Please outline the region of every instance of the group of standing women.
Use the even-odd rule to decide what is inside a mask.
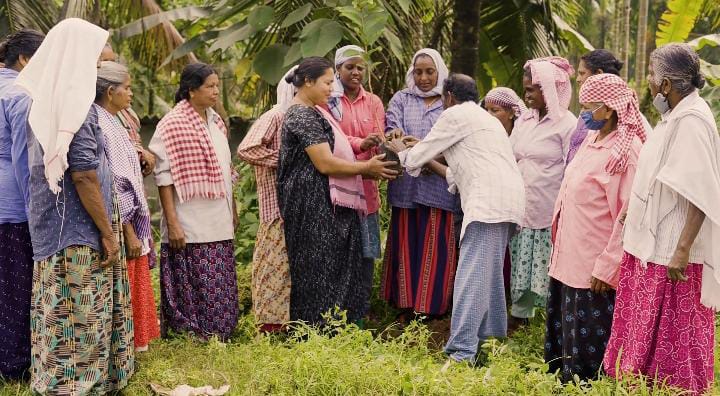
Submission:
[[[233,213],[230,153],[224,121],[211,109],[218,97],[218,76],[209,65],[191,64],[183,71],[175,108],[160,121],[148,151],[140,145],[138,130],[139,122],[130,108],[132,102],[131,77],[107,43],[108,32],[81,19],[65,19],[44,35],[32,30],[22,30],[6,38],[0,49],[0,109],[1,169],[0,232],[5,243],[0,247],[0,332],[4,341],[0,347],[0,372],[3,378],[30,378],[32,391],[45,395],[103,394],[124,388],[135,369],[135,354],[147,350],[151,340],[170,330],[192,333],[201,338],[215,336],[226,340],[236,326],[239,313],[233,247]],[[161,322],[158,318],[149,272],[155,261],[149,209],[142,178],[154,173],[163,209],[161,256]]]
[[[579,67],[579,101],[583,110],[576,126],[570,114],[562,124],[552,123],[553,107],[566,112],[569,95],[568,64],[557,58],[535,60],[526,65],[525,96],[531,115],[521,115],[510,136],[525,183],[527,198],[526,219],[511,245],[511,274],[512,317],[519,318],[530,316],[531,301],[524,301],[528,291],[538,305],[546,304],[545,359],[553,373],[558,371],[561,381],[596,378],[601,371],[618,378],[624,374],[642,374],[654,380],[699,394],[712,388],[714,357],[714,313],[718,308],[717,235],[712,234],[716,228],[720,161],[717,130],[709,105],[697,95],[704,83],[697,54],[686,44],[669,44],[652,52],[648,81],[654,104],[662,118],[654,130],[639,111],[637,96],[618,75],[622,64],[605,50],[595,50],[582,57]],[[491,91],[485,99],[486,106],[506,124],[518,110],[518,99],[504,89]],[[537,128],[528,136],[525,128]]]
[[[381,296],[401,311],[401,320],[411,314],[442,315],[458,300],[449,359],[472,360],[483,337],[516,330],[542,306],[547,308],[545,359],[563,381],[594,377],[603,370],[614,377],[637,372],[694,392],[706,391],[714,380],[714,310],[720,309],[720,140],[710,107],[697,93],[704,83],[698,57],[688,45],[670,44],[652,52],[648,84],[661,120],[653,132],[639,110],[637,96],[617,74],[622,66],[608,51],[593,51],[580,60],[580,121],[570,112],[572,67],[564,58],[548,57],[526,62],[523,79],[525,103],[509,88],[494,88],[482,102],[497,121],[476,105],[477,89],[470,77],[449,74],[440,54],[430,48],[417,51],[407,72],[406,87],[393,96],[385,113],[380,98],[362,88],[366,69],[362,48],[350,45],[337,50],[334,63],[319,57],[306,58],[279,81],[277,105],[258,119],[238,149],[239,157],[255,166],[261,212],[253,268],[253,298],[256,317],[265,332],[278,331],[294,320],[322,325],[345,312],[347,321],[360,322],[369,309],[375,261],[380,255],[378,178],[387,180],[391,218],[383,263]],[[137,141],[137,120],[129,109],[132,100],[131,77],[106,44],[109,33],[85,21],[70,18],[56,25],[46,36],[26,29],[7,38],[0,54],[0,144],[0,236],[8,243],[0,247],[0,331],[3,335],[0,360],[2,377],[22,377],[29,369],[32,389],[39,394],[107,393],[124,387],[135,369],[134,355],[160,334],[148,269],[154,263],[150,216],[142,178],[153,172],[163,211],[160,253],[162,331],[189,332],[201,338],[229,338],[238,321],[237,283],[233,255],[234,207],[230,153],[226,126],[215,110],[220,79],[211,66],[199,62],[183,69],[174,107],[159,123],[147,151]],[[463,170],[483,145],[472,133],[487,133],[494,149],[482,151],[506,172],[500,178],[518,177],[518,187],[492,185],[499,191],[524,191],[523,217],[517,214],[510,241],[505,217],[492,227],[476,219],[468,225],[471,237],[459,242],[456,221],[461,214],[457,189],[475,203],[480,190]],[[510,254],[510,319],[494,302],[481,319],[472,309],[482,293],[453,297],[453,292],[471,293],[475,284],[499,291],[499,270],[487,277],[472,268],[473,264],[502,266],[502,249],[507,243]],[[453,126],[463,118],[487,122],[488,127],[453,135]],[[418,158],[445,151],[448,158],[434,157],[423,168]],[[455,279],[459,243],[463,250],[460,275]],[[441,150],[429,146],[442,140],[448,146]]]
[[[388,191],[392,214],[384,261],[382,296],[407,315],[413,312],[434,315],[446,314],[451,302],[457,251],[454,216],[459,210],[459,199],[448,191],[447,181],[436,175],[398,178],[397,163],[385,160],[378,150],[386,131],[401,130],[405,136],[424,137],[442,112],[441,88],[449,72],[440,55],[430,48],[418,51],[407,74],[407,88],[393,96],[386,113],[379,98],[362,87],[367,68],[362,48],[347,45],[337,51],[334,64],[323,58],[308,58],[292,70],[278,83],[278,105],[257,120],[237,150],[239,157],[255,166],[261,214],[261,225],[254,258],[253,291],[256,318],[266,330],[280,329],[287,319],[321,323],[329,319],[323,315],[337,307],[346,311],[349,322],[361,320],[368,311],[373,279],[375,259],[380,258],[381,244],[378,216],[381,200],[376,179],[391,180]],[[269,231],[276,220],[282,233]]]
[[[639,110],[636,93],[618,75],[622,65],[609,51],[595,50],[582,57],[578,69],[580,118],[570,113],[573,67],[562,57],[549,57],[527,61],[523,71],[524,101],[509,88],[493,88],[481,103],[505,127],[525,189],[525,214],[515,227],[508,247],[509,303],[508,333],[512,333],[534,316],[536,307],[547,308],[545,358],[563,381],[593,378],[604,370],[607,374],[642,373],[698,393],[711,387],[713,375],[713,313],[718,295],[712,243],[717,197],[718,156],[714,120],[705,102],[696,94],[703,82],[697,57],[688,46],[674,44],[657,49],[651,57],[649,85],[662,119],[654,131]],[[239,155],[256,166],[262,208],[274,205],[274,184],[277,179],[278,211],[276,217],[285,228],[274,239],[259,235],[254,267],[263,269],[271,256],[275,263],[252,280],[256,307],[275,305],[273,316],[256,309],[258,321],[278,330],[287,319],[321,323],[329,318],[322,315],[338,306],[355,322],[367,312],[378,234],[376,214],[380,200],[374,177],[389,180],[388,195],[391,217],[383,262],[380,296],[402,311],[400,320],[412,313],[443,315],[451,305],[458,246],[454,218],[461,216],[458,196],[447,191],[455,183],[430,171],[430,166],[417,177],[395,172],[395,163],[375,154],[388,151],[382,136],[416,142],[426,137],[443,111],[442,89],[449,72],[438,52],[428,49],[417,51],[407,75],[407,87],[394,95],[385,113],[378,98],[363,89],[364,66],[361,48],[350,46],[337,50],[335,65],[321,58],[307,59],[287,74],[278,87],[278,107],[263,115],[240,146]],[[676,139],[677,130],[695,130],[692,137]],[[689,161],[690,149],[702,153]]]

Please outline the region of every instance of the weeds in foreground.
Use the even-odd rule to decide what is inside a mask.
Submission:
[[[528,327],[506,340],[489,340],[482,347],[484,365],[477,368],[462,364],[454,366],[446,373],[439,372],[446,358],[434,345],[428,326],[416,320],[404,328],[397,325],[386,325],[395,313],[385,308],[378,310],[373,307],[376,317],[366,329],[342,322],[342,316],[329,322],[330,331],[296,324],[289,335],[259,335],[252,314],[243,316],[231,339],[226,344],[214,339],[204,343],[182,335],[152,342],[150,351],[137,356],[137,370],[123,394],[130,396],[152,395],[149,384],[154,383],[171,388],[181,384],[196,386],[231,384],[230,395],[597,395],[610,396],[620,395],[667,396],[681,394],[676,390],[660,386],[653,387],[640,378],[626,378],[619,382],[606,377],[596,381],[561,384],[553,374],[548,374],[542,355],[544,325],[542,316],[535,318]],[[239,267],[240,304],[246,312],[250,310],[249,295],[249,267]],[[0,396],[26,396],[31,394],[26,383],[4,383],[0,381]],[[716,367],[720,367],[720,356],[716,355]],[[720,394],[720,387],[716,386],[712,394]],[[373,306],[381,304],[375,299]]]

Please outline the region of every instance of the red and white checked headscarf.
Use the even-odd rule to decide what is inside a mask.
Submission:
[[[638,101],[635,91],[627,86],[626,82],[621,78],[612,74],[603,73],[589,77],[581,87],[579,95],[581,103],[603,103],[610,108],[616,111],[618,120],[617,130],[618,138],[611,150],[611,155],[606,167],[606,171],[611,174],[624,172],[627,166],[627,159],[634,137],[638,136],[643,144],[646,139],[646,135],[638,105]]]
[[[161,119],[157,126],[157,131],[161,137],[170,161],[170,169],[174,185],[181,202],[196,198],[216,199],[224,197],[231,192],[225,191],[223,173],[210,136],[210,132],[199,115],[187,100],[183,100]],[[215,115],[209,122],[214,122],[227,137],[227,130],[220,116]]]
[[[526,70],[530,70],[532,77],[532,83],[540,86],[544,98],[547,106],[547,113],[549,118],[556,121],[569,107],[572,94],[572,87],[570,79],[574,73],[574,69],[565,58],[554,56],[526,61],[524,68]]]
[[[518,117],[527,110],[527,108],[523,100],[511,88],[503,87],[496,87],[488,92],[484,99],[485,103],[490,103],[507,108],[511,108],[514,112],[515,116]]]

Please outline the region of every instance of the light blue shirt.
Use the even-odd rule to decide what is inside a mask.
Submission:
[[[22,89],[14,85],[18,72],[8,68],[0,68],[0,224],[27,222],[28,183],[29,175],[27,153],[27,122],[31,99]]]

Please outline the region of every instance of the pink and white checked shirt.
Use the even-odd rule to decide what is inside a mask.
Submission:
[[[618,141],[617,132],[613,132],[601,142],[595,142],[598,132],[591,132],[567,168],[554,209],[553,220],[553,251],[548,275],[570,287],[586,289],[590,287],[592,276],[616,288],[618,280],[619,267],[623,252],[622,239],[622,225],[618,220],[620,214],[626,211],[636,169],[641,144],[638,138],[634,140],[628,153],[626,171],[610,175],[605,169],[613,147]]]
[[[254,166],[255,171],[260,213],[260,222],[269,223],[281,217],[278,202],[276,186],[276,177],[281,139],[281,128],[285,113],[281,109],[274,108],[261,115],[253,124],[238,148],[237,153],[240,159]]]

